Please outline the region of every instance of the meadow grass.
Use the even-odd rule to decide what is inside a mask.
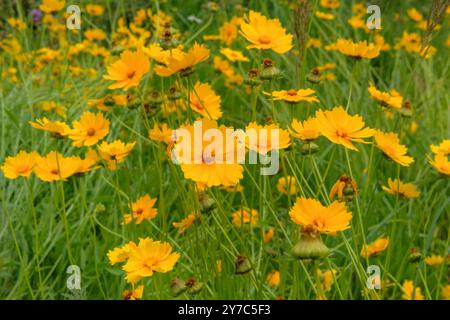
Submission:
[[[248,42],[239,34],[231,47],[243,52],[251,61],[232,64],[238,73],[246,78],[249,67],[259,67],[263,58],[271,58],[282,73],[282,78],[264,82],[254,101],[243,84],[230,89],[224,85],[225,78],[214,70],[211,58],[196,67],[190,81],[208,81],[222,100],[223,115],[219,122],[243,129],[252,119],[252,108],[256,107],[258,123],[264,123],[272,113],[272,101],[261,92],[308,86],[314,90],[321,103],[289,105],[275,100],[276,119],[281,127],[287,128],[293,118],[305,119],[319,109],[329,109],[338,105],[347,106],[349,114],[359,114],[369,127],[397,133],[415,162],[408,168],[388,160],[373,144],[358,144],[359,152],[348,150],[322,137],[318,141],[319,153],[302,155],[297,141],[289,148],[281,151],[281,170],[271,177],[258,175],[259,165],[244,164],[243,192],[228,192],[220,188],[207,188],[206,194],[215,201],[215,210],[204,214],[182,235],[171,224],[198,210],[199,202],[194,182],[184,177],[182,170],[167,158],[165,145],[148,139],[148,131],[155,123],[166,122],[173,129],[181,124],[175,113],[167,116],[159,110],[145,118],[140,108],[115,107],[104,114],[111,122],[108,140],[137,141],[135,148],[116,172],[103,168],[63,181],[47,183],[35,177],[8,180],[0,174],[0,299],[67,299],[75,295],[66,285],[68,265],[79,265],[81,272],[81,289],[75,294],[82,299],[121,299],[123,290],[130,288],[120,267],[110,265],[107,254],[111,249],[145,237],[168,242],[181,257],[172,271],[143,279],[145,299],[174,299],[170,290],[170,279],[194,277],[205,286],[196,296],[182,294],[180,299],[314,299],[325,296],[329,299],[401,299],[404,280],[412,280],[426,299],[441,299],[441,289],[448,284],[448,268],[445,262],[439,266],[429,266],[421,259],[411,263],[411,248],[415,248],[424,257],[434,254],[446,257],[449,249],[450,187],[448,178],[438,174],[428,161],[429,146],[449,137],[449,65],[447,40],[448,16],[430,40],[437,51],[430,59],[394,48],[371,60],[355,61],[335,51],[328,51],[323,48],[341,38],[372,41],[374,34],[354,29],[346,22],[352,16],[351,5],[357,1],[341,1],[341,6],[332,12],[336,19],[328,22],[311,15],[307,36],[322,40],[322,47],[306,49],[300,78],[294,73],[300,56],[298,46],[282,56],[269,50],[246,50]],[[87,100],[104,96],[108,91],[103,58],[86,54],[53,63],[60,66],[73,65],[97,70],[96,76],[73,77],[62,68],[55,74],[52,61],[37,72],[2,49],[0,73],[11,67],[17,68],[17,82],[3,75],[0,86],[1,133],[0,162],[22,150],[36,151],[43,156],[55,149],[65,156],[81,153],[65,139],[56,139],[31,127],[28,122],[44,116],[57,120],[55,113],[41,111],[37,106],[41,101],[55,101],[64,105],[68,124],[90,108]],[[131,19],[138,9],[147,8],[156,13],[160,10],[173,17],[174,25],[181,33],[180,41],[189,49],[195,41],[203,43],[203,35],[217,34],[222,24],[249,8],[272,18],[278,18],[289,33],[294,33],[293,12],[288,1],[245,1],[242,7],[234,5],[241,1],[223,1],[217,11],[206,10],[203,1],[105,1],[95,1],[106,8],[103,17],[92,17],[82,12],[82,30],[77,34],[66,29],[63,34],[71,44],[82,41],[84,28],[95,27],[105,31],[108,38],[100,43],[111,52],[113,45],[111,37],[121,16]],[[344,172],[358,184],[358,195],[346,205],[353,215],[351,228],[334,236],[321,236],[331,253],[328,257],[315,261],[303,261],[292,257],[291,248],[299,240],[299,227],[287,215],[296,198],[302,196],[316,199],[330,205],[329,190]],[[3,3],[1,17],[3,40],[8,33],[17,38],[25,53],[47,47],[59,49],[60,43],[43,24],[32,29],[29,12],[37,3],[17,0]],[[405,12],[413,6],[427,16],[431,9],[431,1],[382,1],[382,34],[393,47],[404,31],[420,32]],[[412,104],[412,117],[403,117],[396,113],[389,119],[367,92],[368,82],[384,89],[395,88]],[[123,224],[123,215],[129,211],[129,205],[144,194],[157,198],[158,216],[140,224]],[[390,178],[414,183],[421,193],[419,198],[406,199],[388,194],[381,189]],[[146,100],[153,89],[165,92],[178,78],[160,78],[152,72],[140,82],[136,95]],[[308,70],[329,62],[336,63],[335,80],[313,84],[306,81]],[[230,215],[244,206],[258,210],[259,220],[255,226],[235,227]],[[372,242],[381,236],[389,237],[390,243],[384,252],[366,259],[360,255],[362,244]],[[367,265],[379,265],[383,282],[382,290],[367,290]],[[299,187],[297,195],[281,194],[276,187],[278,179],[287,175],[296,177]],[[253,270],[245,275],[235,275],[235,263],[237,255],[245,255],[251,262]],[[316,269],[336,271],[331,289],[325,293]],[[8,17],[22,18],[28,25],[25,30],[14,29],[5,22]],[[265,279],[271,270],[280,270],[281,280],[278,286],[270,287]],[[220,41],[207,41],[212,56],[219,55]],[[273,239],[266,244],[262,237],[270,227],[275,231]],[[325,10],[312,0],[310,10]],[[202,20],[200,24],[188,20],[191,14]],[[82,7],[89,2],[79,0],[75,3]],[[221,273],[217,269],[217,260],[222,262]],[[412,122],[418,126],[416,131],[411,130]],[[150,42],[158,41],[153,34]]]

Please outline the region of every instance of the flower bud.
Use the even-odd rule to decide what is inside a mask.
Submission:
[[[264,59],[263,64],[263,68],[260,73],[260,78],[265,80],[269,80],[274,78],[280,75],[280,73],[281,73],[279,69],[273,65],[273,61],[270,59]]]
[[[320,149],[318,145],[312,142],[305,142],[300,149],[301,154],[305,155],[317,153]]]
[[[236,258],[236,262],[235,263],[236,269],[235,273],[238,274],[245,274],[251,271],[252,270],[252,266],[250,262],[247,257],[241,255]]]
[[[111,96],[107,96],[104,100],[104,102],[103,102],[105,106],[110,107],[114,106],[115,105],[115,101],[114,100]]]
[[[315,84],[319,84],[321,80],[320,77],[320,72],[318,68],[313,68],[308,74],[306,78],[308,82]]]
[[[292,253],[296,258],[303,259],[316,259],[324,257],[328,255],[330,251],[328,247],[324,244],[319,235],[306,232],[301,235],[300,239],[297,243],[292,249]]]
[[[208,213],[215,209],[216,208],[214,199],[205,193],[200,193],[199,196],[200,209],[202,213]]]
[[[415,263],[419,262],[422,258],[422,254],[415,248],[414,247],[410,249],[409,262],[411,263]]]
[[[185,282],[188,289],[188,291],[187,292],[192,295],[194,295],[198,293],[202,290],[204,286],[203,283],[202,283],[198,281],[194,278],[190,278]]]
[[[170,100],[177,100],[181,98],[181,93],[178,89],[178,88],[174,86],[170,88],[169,91],[168,95],[167,95]]]
[[[188,288],[185,281],[177,278],[173,278],[170,285],[171,291],[173,296],[176,297],[180,295],[188,289]]]

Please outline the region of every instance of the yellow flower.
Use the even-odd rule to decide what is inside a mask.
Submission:
[[[415,287],[415,286],[411,280],[404,280],[402,288],[403,292],[402,299],[407,300],[424,300],[424,298],[422,294],[421,293],[421,288],[419,287]]]
[[[42,180],[48,182],[64,180],[75,174],[80,166],[82,160],[78,157],[65,157],[56,151],[52,151],[44,157],[37,157],[36,162],[34,169],[35,174]]]
[[[253,209],[243,208],[242,209],[237,211],[232,214],[232,223],[238,227],[242,227],[246,224],[251,224],[252,226],[256,226],[258,222],[258,214],[257,210]]]
[[[329,13],[322,12],[320,11],[316,11],[315,14],[317,17],[323,20],[330,21],[330,20],[334,20],[335,18],[335,16],[333,14]]]
[[[106,39],[106,35],[104,31],[100,29],[88,29],[84,34],[87,40],[92,41],[98,40],[100,41]]]
[[[293,120],[290,127],[291,127],[290,132],[292,136],[304,141],[309,141],[317,139],[320,135],[320,132],[317,123],[317,119],[312,117],[305,120],[302,122],[296,119],[293,119]]]
[[[376,145],[386,156],[399,164],[403,166],[408,166],[415,161],[412,157],[405,155],[408,149],[403,145],[401,145],[397,134],[392,132],[390,133],[384,133],[378,130],[377,130],[374,136],[375,138]]]
[[[387,51],[391,49],[391,45],[385,42],[385,40],[383,36],[379,34],[375,34],[374,37],[374,44],[380,48],[380,51]]]
[[[275,233],[273,228],[269,228],[271,229],[268,229],[266,233],[264,234],[263,239],[264,243],[267,243],[273,238],[274,234]]]
[[[241,30],[240,33],[252,44],[246,47],[248,48],[265,49],[271,49],[277,53],[282,54],[290,50],[293,46],[292,42],[293,36],[287,33],[278,19],[269,19],[257,12],[250,10],[247,21],[242,21],[240,25]]]
[[[30,120],[29,124],[34,128],[45,131],[49,132],[53,137],[60,138],[66,136],[70,130],[69,126],[65,123],[60,121],[50,121],[45,117],[41,119],[37,119],[36,122],[31,122]]]
[[[397,109],[401,109],[402,107],[403,101],[403,97],[399,95],[391,95],[390,93],[386,92],[379,91],[375,86],[371,85],[372,86],[369,86],[368,90],[373,99],[375,100],[381,105],[385,107],[389,107]]]
[[[320,6],[324,8],[332,9],[336,9],[340,7],[340,1],[338,0],[320,0]]]
[[[286,90],[274,91],[271,93],[265,94],[267,95],[271,95],[273,98],[273,100],[281,100],[292,103],[296,103],[300,101],[313,102],[319,102],[318,98],[314,95],[315,91],[316,90],[310,89],[301,89],[297,90],[293,89],[289,89],[291,90]]]
[[[322,43],[320,39],[316,38],[309,38],[307,43],[307,47],[310,48],[320,48],[322,45]]]
[[[351,18],[347,20],[348,24],[354,29],[365,29],[367,28],[366,23],[366,21],[361,18],[363,17],[357,16],[352,16]]]
[[[280,177],[277,183],[277,189],[280,193],[293,195],[297,193],[298,191],[298,184],[296,178],[292,176],[289,176],[285,177]]]
[[[388,247],[389,243],[389,238],[380,238],[368,245],[363,246],[362,250],[361,251],[361,256],[365,258],[370,257],[379,253],[383,252]]]
[[[423,20],[423,16],[418,10],[414,8],[411,8],[407,10],[407,13],[410,19],[416,22],[419,22]]]
[[[289,134],[289,131],[280,128],[274,124],[263,125],[259,125],[255,122],[250,122],[246,127],[246,136],[247,134],[246,146],[248,149],[256,152],[260,154],[265,155],[269,152],[273,150],[285,149],[290,146],[291,142]],[[272,142],[272,138],[277,139]]]
[[[364,58],[368,59],[372,59],[378,56],[380,52],[380,48],[377,46],[371,43],[368,44],[367,41],[362,41],[355,43],[350,40],[342,39],[338,39],[336,45],[336,49],[343,54],[347,56],[351,57],[355,59],[360,59]]]
[[[163,77],[167,77],[179,72],[185,75],[189,74],[193,72],[193,67],[198,64],[205,60],[209,57],[210,52],[205,45],[200,45],[196,43],[194,45],[187,53],[183,52],[177,53],[179,54],[169,56],[164,63],[164,65],[155,67],[155,71],[158,76]]]
[[[72,145],[76,147],[91,146],[95,144],[106,136],[109,132],[109,127],[110,123],[108,119],[105,119],[102,113],[95,114],[90,112],[84,112],[81,116],[79,121],[75,121],[72,123],[73,129],[69,130],[68,137],[73,141]]]
[[[445,139],[438,145],[430,145],[431,150],[434,154],[438,155],[439,154],[446,156],[448,156],[450,153],[450,139]]]
[[[289,212],[289,215],[294,222],[302,226],[305,230],[322,233],[334,233],[348,229],[350,227],[349,223],[352,217],[352,214],[348,212],[345,203],[336,201],[332,202],[328,207],[324,207],[318,200],[306,198],[300,197],[302,198],[297,198],[296,202]]]
[[[243,176],[243,166],[237,162],[236,156],[239,152],[235,146],[236,137],[224,125],[218,126],[216,121],[205,119],[196,121],[196,124],[201,124],[201,138],[208,129],[214,129],[219,130],[223,138],[223,146],[211,142],[203,140],[200,148],[193,147],[190,154],[182,155],[186,144],[192,146],[197,145],[194,139],[194,125],[188,125],[180,128],[175,131],[175,136],[180,137],[176,142],[172,150],[172,160],[178,162],[184,174],[185,178],[205,184],[209,187],[216,186],[235,186]],[[184,141],[183,132],[189,133],[188,141]]]
[[[155,124],[153,128],[151,129],[149,133],[149,137],[151,140],[163,142],[167,144],[171,142],[173,134],[173,130],[171,128],[170,129],[166,123],[161,123],[163,124]]]
[[[26,29],[26,22],[25,24],[22,20],[13,18],[8,18],[7,21],[10,26],[19,30],[22,30]]]
[[[226,58],[233,62],[237,61],[241,61],[245,62],[250,60],[242,54],[242,52],[230,49],[231,48],[222,48],[220,51]]]
[[[126,144],[119,140],[116,140],[110,143],[104,141],[99,147],[98,145],[98,150],[102,159],[106,161],[110,170],[114,170],[117,168],[116,164],[123,162],[125,158],[132,150],[137,142],[126,143]]]
[[[267,276],[267,282],[270,288],[271,287],[275,287],[279,285],[280,283],[281,278],[280,273],[278,270],[272,270]]]
[[[40,10],[46,13],[58,12],[59,11],[63,9],[65,5],[65,1],[63,0],[43,0],[39,7]]]
[[[158,209],[153,207],[156,202],[157,198],[152,198],[147,194],[142,197],[138,199],[133,203],[131,204],[130,208],[132,212],[131,214],[125,214],[124,219],[125,224],[128,224],[133,221],[137,224],[143,223],[143,220],[150,220],[155,218],[158,212]]]
[[[107,67],[108,74],[103,76],[106,80],[112,80],[117,81],[111,85],[107,88],[112,89],[124,88],[122,89],[127,90],[131,87],[138,86],[141,79],[150,69],[150,64],[148,59],[145,55],[141,49],[134,52],[128,50],[123,52],[120,56],[120,59]]]
[[[316,112],[317,125],[322,135],[334,143],[343,145],[345,147],[352,150],[359,151],[351,142],[368,143],[362,139],[373,136],[375,132],[373,129],[367,128],[363,128],[365,124],[362,118],[358,115],[351,116],[346,112],[342,106],[333,108],[331,111],[324,111],[320,110]]]
[[[417,190],[416,186],[412,183],[404,183],[397,179],[391,180],[391,178],[388,178],[388,186],[390,187],[381,186],[384,191],[393,195],[399,194],[401,197],[408,198],[416,198],[420,196],[420,192],[418,191]]]
[[[29,177],[31,174],[35,165],[36,161],[39,156],[37,152],[31,152],[29,153],[25,151],[21,151],[13,157],[9,156],[5,159],[4,163],[1,167],[1,170],[7,179],[15,179],[20,176],[23,177]]]
[[[109,261],[110,264],[113,265],[126,261],[129,257],[132,250],[136,249],[137,245],[132,241],[130,241],[130,242],[121,247],[114,248],[113,250],[109,250],[107,254]]]
[[[87,4],[86,7],[86,11],[89,15],[94,16],[98,16],[102,15],[104,11],[104,7],[100,5],[92,4]]]
[[[335,195],[337,194],[338,196],[338,200],[341,201],[349,197],[351,197],[358,192],[357,183],[348,176],[344,174],[340,176],[340,177],[331,188],[329,195],[330,200],[333,200]]]
[[[122,293],[123,299],[124,300],[137,300],[142,298],[144,289],[144,285],[141,285],[136,288],[132,290],[126,290]]]
[[[179,229],[178,232],[179,234],[183,234],[187,229],[193,225],[196,219],[195,215],[196,214],[192,213],[185,218],[184,218],[179,222],[173,222],[172,224],[174,227]]]
[[[430,159],[429,162],[438,172],[444,175],[450,175],[450,162],[447,157],[447,156],[441,154],[437,154],[436,156],[435,154],[434,160]]]
[[[135,283],[144,277],[150,277],[155,272],[165,273],[171,271],[180,257],[180,254],[172,252],[172,248],[169,243],[157,241],[147,237],[147,238],[141,238],[137,247],[131,250],[126,263],[123,267],[123,270],[127,273],[126,278],[128,282]]]
[[[432,256],[425,257],[424,260],[427,265],[432,266],[438,266],[444,263],[444,261],[445,261],[443,257],[438,255],[430,255]]]
[[[221,97],[216,94],[209,84],[197,82],[194,87],[194,91],[190,93],[190,105],[191,109],[200,114],[204,117],[209,119],[216,120],[222,116],[222,111],[220,110],[221,104]]]
[[[338,271],[334,269],[323,271],[322,271],[319,269],[317,269],[317,272],[319,277],[322,281],[321,285],[324,292],[327,292],[331,290],[331,287],[336,277],[337,272]]]
[[[450,300],[450,284],[445,285],[442,289],[441,294],[442,299],[446,300]]]

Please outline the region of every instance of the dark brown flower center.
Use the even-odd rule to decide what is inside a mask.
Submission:
[[[91,128],[90,127],[87,131],[87,135],[90,136],[94,136],[96,132],[95,129]]]

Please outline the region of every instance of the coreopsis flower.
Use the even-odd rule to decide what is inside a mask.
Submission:
[[[302,197],[297,199],[294,205],[289,212],[289,215],[294,222],[303,227],[304,230],[309,232],[316,233],[334,234],[339,231],[343,231],[350,228],[350,221],[352,218],[352,214],[346,210],[347,208],[344,202],[335,201],[327,207],[323,206],[320,202],[314,199],[304,198]]]
[[[129,206],[132,212],[124,215],[124,221],[126,225],[133,221],[137,224],[141,224],[145,220],[150,220],[155,218],[158,213],[158,209],[154,208],[157,198],[152,198],[147,194],[138,199]]]
[[[280,128],[274,124],[263,125],[259,125],[255,122],[250,122],[246,127],[246,147],[250,150],[254,151],[260,154],[265,155],[269,152],[275,150],[284,149],[290,146],[291,142],[289,134],[289,131]]]
[[[191,213],[185,218],[178,222],[173,222],[172,224],[175,228],[179,229],[178,232],[179,234],[183,234],[187,229],[193,225],[196,219],[196,217],[194,213]]]
[[[417,190],[416,186],[412,183],[404,183],[401,181],[397,179],[392,180],[391,178],[388,178],[388,187],[382,185],[382,189],[386,192],[393,195],[398,195],[404,198],[416,198],[420,196],[420,192]]]
[[[273,228],[271,228],[267,230],[268,231],[264,233],[263,239],[264,243],[267,243],[273,238],[274,234],[275,233]]]
[[[107,73],[109,74],[102,76],[106,79],[116,81],[107,88],[114,89],[122,88],[127,91],[131,87],[138,86],[142,77],[150,70],[150,64],[149,60],[142,50],[138,49],[137,51],[132,51],[126,50],[120,55],[120,59],[107,67]]]
[[[450,284],[448,284],[444,286],[441,291],[441,296],[443,300],[450,300]]]
[[[238,27],[242,19],[242,18],[238,17],[234,17],[229,21],[225,22],[219,29],[219,34],[217,35],[207,35],[202,38],[206,41],[213,40],[219,40],[228,46],[232,44],[235,39],[237,38],[238,32]]]
[[[324,271],[317,269],[317,271],[319,279],[321,279],[322,282],[320,283],[322,287],[322,291],[327,292],[329,292],[331,289],[332,284],[333,284],[336,277],[337,271],[338,270],[332,269]]]
[[[350,57],[358,60],[363,58],[368,59],[372,59],[378,56],[380,52],[380,48],[372,43],[367,44],[367,41],[362,41],[355,43],[353,41],[345,39],[338,39],[336,45],[336,49],[343,54]]]
[[[19,19],[12,18],[8,18],[7,21],[10,26],[18,30],[22,30],[26,29],[26,23]]]
[[[409,280],[405,280],[403,283],[402,288],[403,293],[402,298],[404,300],[424,300],[424,298],[421,292],[421,288],[414,285],[413,281]]]
[[[36,163],[34,167],[34,171],[38,178],[44,181],[50,182],[55,181],[64,181],[68,178],[75,174],[80,166],[82,160],[78,157],[70,156],[72,157],[65,157],[61,154],[53,150],[44,157],[39,156],[36,160]]]
[[[125,262],[129,257],[132,250],[136,249],[137,246],[135,242],[131,241],[130,242],[121,247],[117,247],[112,250],[109,250],[107,254],[109,261],[110,265],[114,265],[118,263]]]
[[[98,16],[102,15],[104,11],[104,7],[100,5],[94,4],[87,4],[86,7],[86,11],[89,15],[94,16]]]
[[[125,290],[122,294],[123,300],[137,300],[142,298],[144,289],[144,285],[141,285],[131,290]]]
[[[258,214],[257,210],[253,209],[246,208],[242,208],[232,214],[232,223],[238,227],[242,227],[246,224],[251,224],[252,226],[256,226],[258,222]]]
[[[318,98],[314,95],[315,91],[316,90],[310,89],[300,89],[298,90],[292,89],[288,90],[286,90],[274,91],[266,94],[269,95],[274,99],[272,100],[282,100],[291,103],[296,103],[301,101],[312,102],[319,102]]]
[[[106,34],[103,30],[99,29],[89,29],[85,31],[84,36],[85,36],[87,40],[92,41],[96,41],[96,40],[100,41],[106,39]]]
[[[363,245],[361,252],[361,256],[365,258],[373,256],[384,251],[388,247],[389,243],[389,238],[379,238],[372,243],[367,245]]]
[[[187,53],[183,52],[177,53],[179,54],[169,56],[164,62],[164,65],[162,65],[155,67],[155,71],[158,76],[163,77],[167,77],[179,72],[184,75],[190,74],[194,71],[193,67],[198,64],[206,60],[209,56],[210,52],[205,45],[200,45],[196,43],[194,45]]]
[[[331,111],[327,110],[326,111],[320,110],[316,112],[317,125],[321,134],[334,143],[342,145],[348,149],[358,151],[358,149],[351,142],[368,143],[364,139],[373,136],[375,132],[373,129],[368,128],[364,128],[365,123],[360,115],[349,115],[341,105],[332,109]]]
[[[374,37],[374,44],[380,48],[380,51],[388,51],[391,49],[391,45],[387,43],[386,43],[385,39],[382,35],[378,34],[375,34]]]
[[[382,132],[377,130],[374,136],[376,145],[383,153],[386,156],[392,160],[403,166],[408,166],[415,161],[412,157],[406,155],[407,151],[408,150],[406,146],[400,144],[400,141],[397,134],[393,132],[387,133]]]
[[[335,19],[335,16],[333,14],[320,11],[316,11],[315,14],[318,18],[323,20],[330,21]]]
[[[423,20],[423,16],[418,10],[414,8],[411,8],[407,10],[407,14],[410,19],[416,22],[419,22]]]
[[[97,167],[93,167],[100,161],[100,159],[96,151],[92,149],[89,149],[86,154],[84,159],[81,159],[79,166],[76,171],[75,174],[77,175],[81,175],[88,172],[92,170]]]
[[[440,174],[448,176],[450,175],[450,162],[448,159],[448,157],[442,154],[438,154],[434,156],[434,159],[429,159],[429,162]]]
[[[65,4],[65,0],[43,0],[39,7],[40,10],[46,13],[51,13],[60,11],[64,8]]]
[[[19,177],[29,177],[31,174],[35,165],[36,161],[39,156],[37,152],[31,152],[29,153],[25,151],[19,151],[19,153],[14,156],[7,156],[3,164],[0,168],[6,178],[11,179],[15,179]]]
[[[384,107],[388,107],[396,109],[401,109],[402,107],[403,101],[403,97],[394,93],[394,94],[386,92],[379,91],[375,86],[371,85],[372,86],[369,86],[368,90],[372,98]]]
[[[330,200],[333,200],[336,194],[339,201],[341,201],[345,199],[352,199],[352,196],[358,192],[358,190],[356,182],[348,176],[344,174],[335,182],[330,191],[329,196]]]
[[[220,52],[229,60],[233,62],[239,61],[244,62],[250,61],[249,60],[249,59],[243,55],[244,54],[240,51],[238,51],[228,48],[221,48]]]
[[[180,253],[172,252],[172,248],[169,243],[157,241],[147,237],[148,238],[141,238],[138,243],[137,247],[131,249],[126,263],[123,267],[123,269],[126,273],[126,278],[129,283],[135,283],[143,278],[152,276],[154,272],[166,273],[172,270],[174,266],[180,257]]]
[[[152,140],[162,142],[168,144],[171,142],[173,134],[173,130],[165,123],[160,124],[156,123],[153,128],[149,131],[149,138]]]
[[[36,119],[35,123],[31,121],[29,123],[33,128],[49,132],[52,136],[57,138],[61,138],[67,135],[70,130],[69,126],[65,123],[60,121],[53,121],[49,120],[45,117],[41,119]]]
[[[438,145],[430,145],[431,150],[434,154],[438,155],[440,154],[446,156],[448,156],[450,153],[450,139],[445,139]]]
[[[278,270],[274,270],[270,272],[269,273],[266,280],[269,287],[275,287],[279,285],[281,280],[281,276],[279,271]]]
[[[320,39],[316,38],[309,38],[306,45],[307,48],[320,48],[322,45],[322,41]]]
[[[68,131],[68,137],[73,141],[72,145],[76,147],[89,146],[94,145],[106,136],[109,132],[110,121],[107,118],[106,120],[101,112],[96,114],[89,112],[84,112],[81,116],[79,120],[72,122],[73,129]]]
[[[425,263],[430,266],[438,266],[443,264],[445,260],[442,256],[438,255],[432,255],[424,258]]]
[[[292,136],[299,139],[303,141],[311,141],[319,138],[321,134],[317,122],[317,118],[311,117],[302,122],[296,119],[293,119],[290,128],[290,132]]]
[[[117,168],[117,164],[123,162],[126,156],[128,156],[134,147],[137,142],[126,143],[126,144],[119,140],[116,140],[110,143],[103,140],[102,144],[98,146],[98,150],[102,159],[106,161],[110,170],[114,170]]]
[[[243,147],[236,146],[236,137],[231,130],[223,125],[218,126],[217,121],[206,119],[195,121],[194,125],[188,125],[175,130],[175,135],[176,141],[171,151],[171,157],[173,161],[180,165],[185,177],[194,181],[202,183],[209,187],[216,186],[235,186],[243,176],[243,168],[240,162],[240,156],[245,156],[245,151]],[[210,129],[216,129],[210,132],[220,133],[223,143],[219,143],[217,139],[213,142],[203,140],[201,144],[195,141],[196,130],[201,133],[200,137]]]
[[[221,97],[216,94],[209,84],[197,82],[194,87],[193,93],[192,91],[189,96],[190,102],[190,108],[204,117],[209,119],[216,120],[222,116],[221,105]]]
[[[336,9],[340,7],[340,1],[338,0],[320,0],[320,6],[324,8],[331,9]]]
[[[282,54],[290,50],[293,46],[292,42],[293,36],[287,33],[285,27],[284,29],[278,19],[268,19],[260,13],[250,10],[248,18],[241,22],[240,27],[240,33],[252,44],[246,47],[252,50],[252,48],[261,49],[270,49],[277,53]]]
[[[278,179],[277,185],[277,189],[280,193],[293,195],[297,193],[298,191],[298,184],[296,178],[292,176],[285,176],[287,177],[282,177]]]

